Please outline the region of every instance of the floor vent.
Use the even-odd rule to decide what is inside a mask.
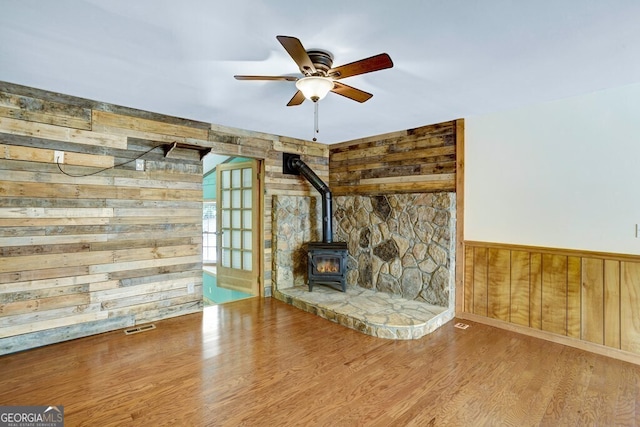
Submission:
[[[127,329],[124,331],[126,335],[129,335],[138,333],[143,332],[154,329],[156,328],[154,324],[148,324],[150,325],[146,325]]]

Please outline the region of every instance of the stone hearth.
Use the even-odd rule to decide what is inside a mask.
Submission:
[[[355,286],[348,287],[346,293],[338,292],[333,289],[317,285],[311,293],[304,285],[276,291],[276,298],[296,307],[347,327],[376,337],[401,340],[410,339],[418,339],[432,332],[453,318],[453,311],[446,308],[406,299],[381,292],[377,292]]]

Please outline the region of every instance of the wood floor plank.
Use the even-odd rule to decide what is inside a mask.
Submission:
[[[545,399],[540,397],[545,393],[544,387],[553,387],[557,379],[549,381],[549,377],[554,379],[552,371],[543,377],[538,373],[545,369],[552,369],[555,365],[555,358],[561,349],[555,348],[536,350],[542,352],[534,357],[524,357],[521,351],[525,347],[518,347],[518,352],[513,356],[517,361],[511,371],[512,381],[504,382],[504,389],[492,401],[492,408],[489,414],[491,420],[508,425],[526,425],[529,420],[540,420],[546,410]],[[522,346],[531,345],[522,340]],[[522,402],[522,404],[514,404],[514,402]],[[541,377],[546,379],[541,381]]]
[[[431,363],[416,367],[421,375],[413,374],[409,380],[403,383],[403,387],[394,387],[394,395],[386,401],[392,402],[381,406],[385,413],[381,418],[376,421],[375,425],[407,425],[411,423],[418,423],[422,425],[427,425],[436,419],[437,409],[450,400],[457,394],[460,387],[469,382],[468,372],[472,369],[478,356],[482,356],[488,347],[489,341],[475,340],[478,352],[474,354],[460,354],[455,346],[447,346],[442,343],[454,340],[459,345],[468,342],[474,341],[474,334],[452,328],[442,328],[430,336],[434,340],[426,340],[428,346],[423,349],[412,345],[412,352],[415,356],[416,361],[422,360],[421,354],[430,354]],[[453,369],[455,369],[455,375],[451,375]]]
[[[457,319],[420,340],[397,341],[375,338],[346,328],[272,299],[255,298],[208,308],[203,312],[156,322],[156,329],[132,335],[116,331],[0,357],[0,401],[2,405],[48,404],[64,405],[66,425],[98,425],[102,426],[149,425],[229,426],[244,425],[408,426],[475,425],[637,425],[640,420],[640,366],[465,320],[471,326],[463,331],[453,326]]]
[[[637,425],[636,415],[636,408],[638,401],[636,398],[637,389],[635,388],[638,384],[638,374],[632,365],[622,367],[618,374],[624,380],[618,381],[618,395],[615,406],[615,420],[621,425]]]
[[[569,363],[564,361],[562,370],[557,373],[561,376],[561,380],[551,396],[547,396],[548,404],[547,410],[545,415],[541,421],[541,425],[577,425],[577,418],[592,374],[593,366],[591,362],[593,355],[582,352],[577,352],[577,354],[572,354],[567,357],[573,357],[573,363]],[[575,352],[567,351],[569,354]]]

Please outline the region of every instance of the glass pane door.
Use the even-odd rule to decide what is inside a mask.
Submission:
[[[218,278],[220,286],[256,294],[258,277],[258,257],[256,253],[258,233],[257,212],[257,161],[222,164],[217,169],[218,194],[217,198],[218,202]]]

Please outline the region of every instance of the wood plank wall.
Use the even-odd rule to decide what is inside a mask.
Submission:
[[[331,145],[330,150],[330,186],[334,195],[364,195],[450,191],[456,191],[456,129],[462,127],[456,125],[463,120],[457,120],[448,122]]]
[[[0,354],[6,353],[202,310],[202,166],[198,150],[176,149],[166,159],[160,145],[176,142],[212,149],[214,153],[262,159],[264,221],[263,226],[262,293],[269,296],[271,285],[271,198],[278,194],[315,195],[315,190],[301,177],[282,174],[282,151],[297,153],[325,180],[328,176],[328,147],[322,144],[247,131],[167,116],[78,98],[0,81]],[[62,174],[54,159],[55,150],[64,151],[63,170],[78,177]],[[121,165],[141,155],[146,162],[145,171],[135,171],[135,162]]]
[[[640,257],[638,256],[507,245],[479,242],[464,242],[464,312],[574,339],[640,355]]]

